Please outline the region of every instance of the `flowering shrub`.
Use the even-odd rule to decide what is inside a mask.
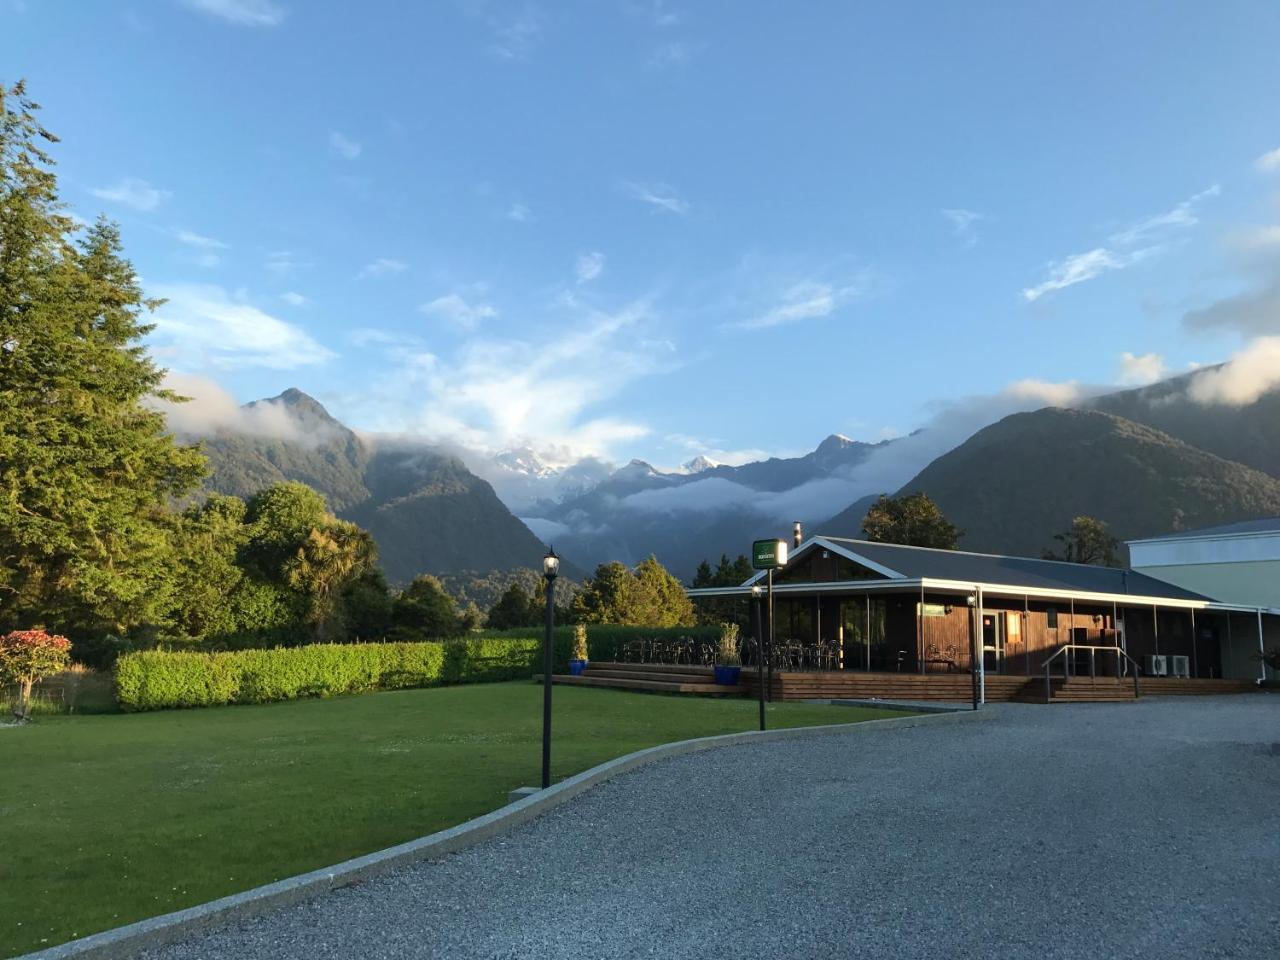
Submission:
[[[29,707],[32,685],[41,679],[65,668],[68,663],[71,643],[67,638],[57,635],[52,635],[40,630],[13,631],[0,637],[0,684],[18,683],[20,694],[19,704],[16,713],[21,718],[25,718]]]
[[[585,661],[589,659],[587,625],[579,623],[574,626],[574,635],[573,658]]]

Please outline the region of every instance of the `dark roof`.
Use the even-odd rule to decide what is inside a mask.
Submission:
[[[1008,585],[1026,588],[1142,596],[1172,599],[1206,600],[1210,598],[1132,570],[1038,559],[907,546],[833,537],[823,538],[909,579],[927,578]]]
[[[1131,542],[1141,542],[1145,540],[1173,540],[1205,536],[1276,532],[1280,532],[1280,517],[1271,517],[1176,532],[1147,538],[1140,538]]]

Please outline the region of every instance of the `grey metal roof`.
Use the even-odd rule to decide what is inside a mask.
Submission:
[[[1192,600],[1208,600],[1213,599],[1132,570],[1029,558],[907,546],[833,537],[823,538],[909,579],[928,578],[1024,587],[1030,590],[1043,589]]]
[[[1221,525],[1182,531],[1130,541],[1132,543],[1137,542],[1173,540],[1222,535],[1280,532],[1280,517],[1269,517]]]

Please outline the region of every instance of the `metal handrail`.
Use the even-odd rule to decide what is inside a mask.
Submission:
[[[1045,672],[1046,703],[1051,702],[1052,692],[1050,664],[1068,651],[1083,650],[1090,650],[1090,679],[1096,679],[1096,651],[1101,650],[1111,652],[1117,655],[1117,676],[1120,677],[1120,656],[1134,666],[1133,677],[1135,698],[1140,697],[1139,676],[1141,666],[1119,645],[1105,646],[1077,644],[1065,644],[1041,664]],[[1064,677],[1069,675],[1064,660]]]

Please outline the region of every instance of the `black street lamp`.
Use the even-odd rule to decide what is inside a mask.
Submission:
[[[763,619],[761,605],[761,600],[764,590],[759,584],[754,584],[751,589],[751,593],[754,603],[756,634],[757,674],[759,709],[759,727],[762,732],[766,728],[765,700],[766,696],[765,687],[764,664],[765,660]]]
[[[547,789],[550,785],[551,731],[552,707],[552,679],[554,644],[553,638],[554,618],[554,587],[560,561],[552,546],[543,560],[543,571],[546,584],[546,626],[544,642],[544,688],[543,711],[542,778],[542,789]]]

